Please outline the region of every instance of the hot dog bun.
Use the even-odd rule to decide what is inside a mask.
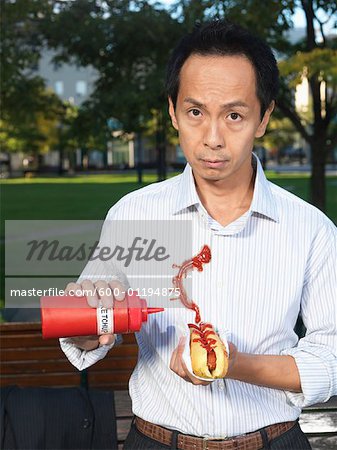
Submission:
[[[228,368],[228,355],[226,347],[210,323],[200,323],[199,326],[193,324],[189,324],[190,330],[190,351],[192,368],[194,374],[203,378],[207,378],[211,379],[222,378],[226,375]]]

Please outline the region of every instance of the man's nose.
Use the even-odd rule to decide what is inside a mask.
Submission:
[[[221,148],[225,146],[224,136],[221,125],[218,121],[211,121],[207,126],[204,136],[204,146],[215,150]]]

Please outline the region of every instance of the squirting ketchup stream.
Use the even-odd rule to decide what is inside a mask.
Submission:
[[[200,252],[195,256],[183,262],[181,266],[174,264],[173,267],[179,268],[178,274],[173,279],[173,285],[178,288],[180,293],[179,297],[171,299],[172,300],[180,299],[183,305],[187,308],[195,311],[195,324],[188,324],[189,328],[194,330],[200,337],[193,339],[193,342],[199,342],[202,347],[206,349],[208,355],[207,358],[207,362],[210,370],[214,370],[216,365],[216,356],[213,349],[217,341],[209,336],[214,335],[212,324],[201,322],[200,311],[198,305],[193,300],[189,299],[183,284],[183,279],[187,277],[187,273],[195,268],[200,272],[203,271],[203,265],[209,263],[211,260],[211,249],[206,245],[204,245]]]

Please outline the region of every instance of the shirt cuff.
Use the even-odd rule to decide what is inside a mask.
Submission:
[[[311,345],[306,348],[297,347],[292,349],[285,350],[280,353],[283,355],[289,355],[294,358],[299,372],[302,391],[301,393],[297,393],[285,391],[288,399],[292,404],[298,407],[303,408],[314,404],[328,401],[333,394],[332,390],[333,380],[333,372],[336,368],[336,357],[326,348],[319,346]]]
[[[105,357],[109,350],[116,344],[121,343],[122,339],[120,335],[115,335],[115,340],[112,344],[106,345],[101,345],[96,349],[89,351],[83,350],[77,347],[73,342],[71,338],[60,338],[59,340],[62,351],[64,352],[71,364],[72,364],[79,370],[83,370],[89,367]]]

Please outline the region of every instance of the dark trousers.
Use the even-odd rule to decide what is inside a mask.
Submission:
[[[266,440],[266,433],[262,431],[262,437],[265,443],[263,449],[276,450],[311,450],[311,447],[307,438],[300,428],[297,422],[296,425],[285,433],[271,441],[269,444]],[[171,446],[164,445],[146,436],[139,432],[134,423],[133,423],[124,444],[123,450],[147,450],[176,449],[176,439],[177,433],[173,433],[173,441]]]

